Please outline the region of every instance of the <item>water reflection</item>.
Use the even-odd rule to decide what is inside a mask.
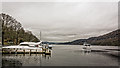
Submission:
[[[82,47],[78,46],[60,46],[56,45],[58,46],[54,46],[52,52],[51,50],[51,54],[47,55],[48,54],[7,54],[5,55],[4,53],[2,57],[4,61],[3,65],[5,66],[8,65],[12,65],[12,63],[15,62],[14,64],[15,64],[17,65],[14,65],[12,66],[16,66],[18,65],[16,63],[18,63],[19,65],[17,66],[116,66],[118,65],[118,59],[116,58],[114,58],[106,55],[108,54],[106,50],[104,52],[102,48],[104,48],[108,48],[106,47],[92,47],[92,50],[82,50]],[[100,50],[99,50],[100,48],[102,49]],[[114,47],[109,47],[112,48]],[[7,63],[8,62],[10,63]]]
[[[92,52],[90,51],[83,51],[85,54],[90,53]]]
[[[51,55],[48,55],[42,54],[42,58],[49,59],[51,58]]]
[[[80,54],[88,54],[92,53],[92,50],[90,48],[89,50],[85,49],[80,49],[82,50],[76,50],[73,52]]]
[[[3,54],[2,57],[3,61],[2,65],[4,66],[2,67],[7,66],[42,66],[42,60],[47,59],[48,61],[51,57],[51,54],[47,55],[45,54]]]
[[[4,59],[6,58],[2,59],[2,64],[3,68],[5,66],[17,66],[18,68],[22,66],[22,62],[21,62],[16,59],[15,60],[13,59]]]

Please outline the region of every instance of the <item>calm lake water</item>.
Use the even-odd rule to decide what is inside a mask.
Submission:
[[[15,55],[4,55],[2,56],[3,62],[3,66],[118,66],[118,59],[119,58],[108,55],[106,52],[86,52],[82,50],[82,46],[78,45],[54,45],[52,50],[52,54],[51,55],[37,54],[32,54],[31,56],[28,54],[22,55],[24,54],[17,55],[13,54]],[[111,46],[91,46],[91,49],[116,49],[119,47]]]

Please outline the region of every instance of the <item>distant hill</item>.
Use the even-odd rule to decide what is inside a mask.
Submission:
[[[119,44],[118,40],[119,41],[118,37],[120,37],[119,34],[120,36],[120,29],[118,29],[116,30],[111,32],[107,34],[96,37],[91,37],[87,39],[78,39],[70,42],[60,43],[55,43],[58,44],[63,44],[76,45],[81,45],[85,42],[89,43],[93,45],[111,45],[118,46]]]
[[[87,41],[88,43],[96,45],[117,45],[118,47],[119,43],[118,40],[119,42],[120,29],[118,29],[116,30],[111,32],[107,34],[101,36],[88,38]]]

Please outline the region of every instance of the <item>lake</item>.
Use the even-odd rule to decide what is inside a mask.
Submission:
[[[53,45],[53,47],[51,55],[39,54],[30,54],[32,55],[27,54],[23,55],[24,54],[12,54],[2,55],[2,59],[3,61],[2,65],[5,66],[118,66],[118,57],[115,57],[110,55],[106,52],[102,51],[104,52],[100,51],[102,52],[98,51],[100,52],[95,51],[91,52],[93,51],[84,51],[82,50],[82,46],[80,45]],[[118,49],[118,47],[116,46],[91,46],[91,47],[92,50],[97,49],[95,50],[106,49]]]

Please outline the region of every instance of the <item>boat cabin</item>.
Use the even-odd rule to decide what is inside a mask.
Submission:
[[[41,44],[43,43],[39,42],[38,43],[32,42],[23,42],[19,44],[19,46],[23,46],[36,47],[42,47]]]

